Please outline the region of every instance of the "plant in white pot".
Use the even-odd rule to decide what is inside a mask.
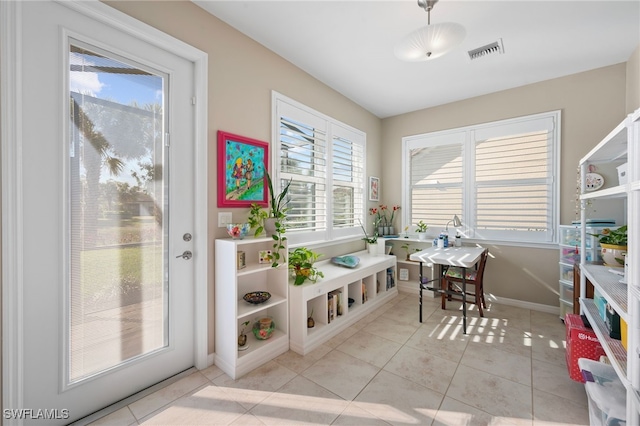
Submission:
[[[377,228],[375,226],[376,223],[374,221],[374,233],[370,236],[368,235],[366,230],[360,221],[360,225],[362,229],[365,236],[361,239],[363,240],[367,243],[370,255],[371,254],[377,254],[378,252],[377,244],[378,236]]]
[[[422,241],[426,241],[427,237],[427,236],[426,232],[428,228],[427,224],[420,220],[416,226],[416,230],[418,237],[418,239]]]
[[[616,229],[604,228],[600,234],[590,234],[597,237],[598,237],[601,247],[601,252],[604,263],[608,266],[619,267],[624,267],[624,256],[626,256],[627,248],[627,225],[624,225]]]

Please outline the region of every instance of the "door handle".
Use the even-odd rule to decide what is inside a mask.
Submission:
[[[192,252],[187,250],[188,251],[185,251],[181,254],[175,257],[177,258],[181,258],[185,260],[188,260],[192,258],[193,254]]]

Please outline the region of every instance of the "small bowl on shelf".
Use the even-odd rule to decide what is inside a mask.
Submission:
[[[256,291],[254,292],[246,293],[243,297],[244,300],[249,303],[254,304],[260,304],[265,302],[270,299],[271,295],[269,292],[263,291]]]
[[[266,316],[255,320],[252,330],[255,337],[259,340],[265,340],[270,338],[275,330],[275,323],[271,317]]]
[[[227,231],[228,235],[234,239],[243,239],[248,233],[250,226],[247,222],[242,224],[227,224]]]

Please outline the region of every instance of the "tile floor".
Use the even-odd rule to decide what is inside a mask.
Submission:
[[[350,425],[589,425],[587,403],[584,386],[569,379],[564,358],[564,325],[556,315],[496,304],[489,305],[484,318],[478,318],[474,305],[468,317],[468,335],[462,333],[462,319],[459,303],[449,302],[445,311],[440,309],[439,299],[427,299],[423,308],[424,322],[418,323],[418,295],[402,293],[396,298],[311,353],[303,357],[290,351],[235,381],[214,366],[193,373],[96,421],[91,425],[287,425],[291,424]]]

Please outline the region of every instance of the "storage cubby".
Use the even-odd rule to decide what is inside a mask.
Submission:
[[[270,262],[260,263],[259,252],[271,249],[274,241],[270,238],[250,238],[241,240],[225,239],[216,239],[215,247],[215,364],[234,380],[288,350],[289,346],[288,295],[288,279],[286,263],[273,269]],[[272,317],[275,324],[275,329],[271,337],[265,340],[256,339],[252,330],[255,320],[266,316]],[[245,294],[257,291],[268,291],[271,295],[268,301],[258,304],[247,303],[243,298]],[[238,337],[245,321],[250,321],[244,330],[247,337],[247,345],[240,350],[237,343]],[[244,268],[238,268],[238,255],[240,251],[244,252]]]
[[[360,259],[359,264],[354,268],[339,266],[328,260],[317,262],[316,267],[326,275],[315,283],[308,282],[300,286],[294,286],[290,280],[289,285],[290,349],[298,353],[305,355],[398,294],[396,282],[396,257],[389,255],[371,255],[365,251],[350,254]],[[329,320],[329,296],[333,293],[341,293],[337,297],[336,308],[340,314],[336,313],[333,319]],[[313,309],[314,328],[307,328],[307,319]],[[348,306],[349,298],[353,299],[353,304]],[[393,284],[387,287],[388,277]]]

